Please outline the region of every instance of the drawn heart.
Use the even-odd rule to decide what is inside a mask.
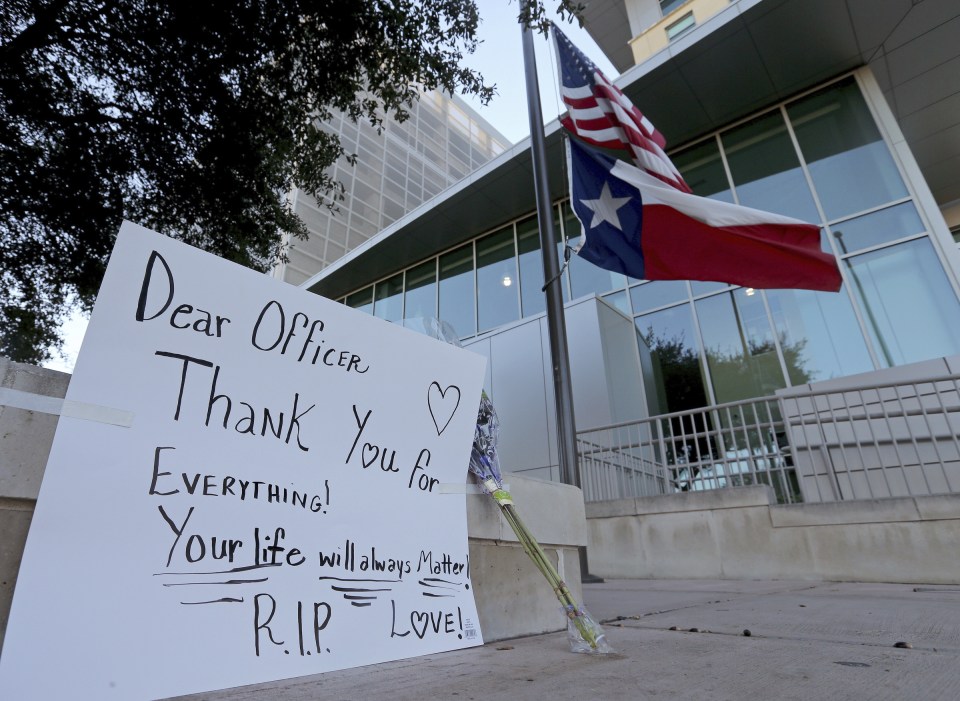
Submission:
[[[413,610],[410,615],[410,620],[413,631],[417,636],[418,638],[423,639],[430,621],[429,613],[421,613]],[[417,620],[422,620],[422,626],[420,630],[417,629]]]
[[[362,455],[361,457],[364,470],[375,462],[380,452],[380,448],[377,446],[369,443],[365,443],[362,449]],[[368,461],[367,457],[368,453],[372,453],[372,455]]]
[[[461,395],[458,387],[452,384],[443,390],[435,380],[430,386],[428,392],[428,408],[439,436],[446,429],[458,407]]]

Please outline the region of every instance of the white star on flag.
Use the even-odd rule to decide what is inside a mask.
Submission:
[[[590,200],[581,199],[581,202],[593,212],[593,217],[589,228],[594,228],[599,224],[605,221],[609,223],[622,232],[617,211],[632,199],[631,197],[613,198],[609,188],[609,184],[605,182],[598,199]]]

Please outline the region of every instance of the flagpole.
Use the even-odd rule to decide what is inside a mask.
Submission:
[[[557,426],[561,481],[577,487],[581,487],[576,450],[576,437],[568,351],[566,335],[561,283],[559,277],[559,259],[555,244],[553,210],[550,196],[542,115],[532,33],[528,27],[522,24],[524,65],[531,139],[531,146],[540,240],[545,280],[553,281],[546,286],[546,314],[550,344],[557,412]]]
[[[545,281],[549,281],[546,287],[546,315],[551,352],[557,420],[558,449],[561,482],[580,488],[581,482],[578,462],[571,378],[561,283],[559,275],[559,259],[554,238],[553,209],[550,196],[544,132],[532,31],[521,21],[524,65],[538,223]],[[581,578],[585,581],[603,581],[589,574],[585,547],[579,547]]]

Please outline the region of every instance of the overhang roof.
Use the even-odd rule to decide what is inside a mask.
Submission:
[[[738,0],[616,81],[674,146],[678,146],[830,78],[863,65],[870,66],[939,205],[960,200],[960,50],[960,4],[953,0]],[[413,211],[306,282],[303,286],[334,299],[534,209],[534,199],[529,142],[527,138],[467,178]],[[559,125],[555,121],[546,127],[551,195],[557,199],[565,193]],[[623,0],[594,0],[593,7]]]

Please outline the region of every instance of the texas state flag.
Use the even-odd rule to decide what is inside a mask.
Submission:
[[[791,288],[838,291],[842,282],[835,257],[820,250],[819,227],[795,219],[681,192],[626,162],[616,160],[595,149],[568,138],[572,205],[585,233],[577,253],[582,257],[605,269],[646,280],[692,280],[725,282],[753,288]]]

